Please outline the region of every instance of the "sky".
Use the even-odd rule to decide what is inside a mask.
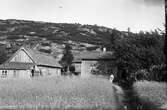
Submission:
[[[122,31],[126,31],[129,27],[132,32],[139,32],[140,30],[147,31],[153,30],[157,28],[164,30],[165,16],[165,5],[164,0],[0,0],[0,19],[18,19],[27,20],[42,21],[60,23],[74,23],[87,24],[94,25],[94,24],[111,28],[115,28]]]

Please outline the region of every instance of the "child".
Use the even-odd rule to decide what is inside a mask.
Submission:
[[[109,79],[111,83],[112,81],[113,83],[114,77],[114,76],[115,75],[111,74]]]

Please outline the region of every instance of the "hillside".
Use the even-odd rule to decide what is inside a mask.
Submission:
[[[1,37],[5,37],[10,40],[15,40],[22,39],[26,38],[31,37],[31,39],[37,37],[41,38],[45,38],[48,40],[50,40],[57,43],[61,43],[68,40],[72,40],[72,41],[88,43],[93,44],[97,44],[108,43],[108,39],[110,38],[110,34],[112,33],[112,29],[100,26],[92,25],[71,24],[63,23],[54,23],[40,22],[30,21],[18,20],[11,19],[7,20],[0,20],[0,35]]]
[[[94,25],[85,25],[77,24],[57,23],[53,23],[34,21],[29,21],[21,20],[9,19],[7,20],[0,20],[0,47],[4,46],[6,49],[8,53],[8,58],[14,52],[21,46],[24,45],[32,47],[42,52],[48,53],[54,55],[52,56],[60,57],[61,55],[64,44],[67,43],[71,45],[73,50],[73,54],[84,50],[95,50],[101,46],[99,45],[105,45],[110,43],[110,38],[112,31],[112,29],[105,27]],[[123,33],[119,31],[118,32],[119,36],[123,35]]]

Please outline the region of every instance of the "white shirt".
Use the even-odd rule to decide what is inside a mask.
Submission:
[[[110,82],[113,82],[114,78],[114,75],[112,73],[110,76],[110,80],[109,78]]]

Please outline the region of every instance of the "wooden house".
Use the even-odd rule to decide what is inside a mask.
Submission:
[[[34,50],[23,47],[22,47],[11,56],[4,64],[0,65],[0,77],[3,78],[29,78],[37,76],[60,76],[61,74],[61,67],[57,60],[51,56]]]
[[[80,73],[81,77],[89,77],[94,69],[95,71],[97,67],[97,63],[100,61],[104,61],[107,62],[112,60],[115,59],[111,56],[113,56],[113,52],[111,52],[107,51],[109,52],[104,51],[106,52],[98,51],[85,51],[87,52],[83,52],[75,56],[73,62],[73,66],[75,67],[75,71],[78,73]],[[113,70],[116,71],[117,71],[116,68],[113,67]],[[109,57],[110,56],[112,57]]]

